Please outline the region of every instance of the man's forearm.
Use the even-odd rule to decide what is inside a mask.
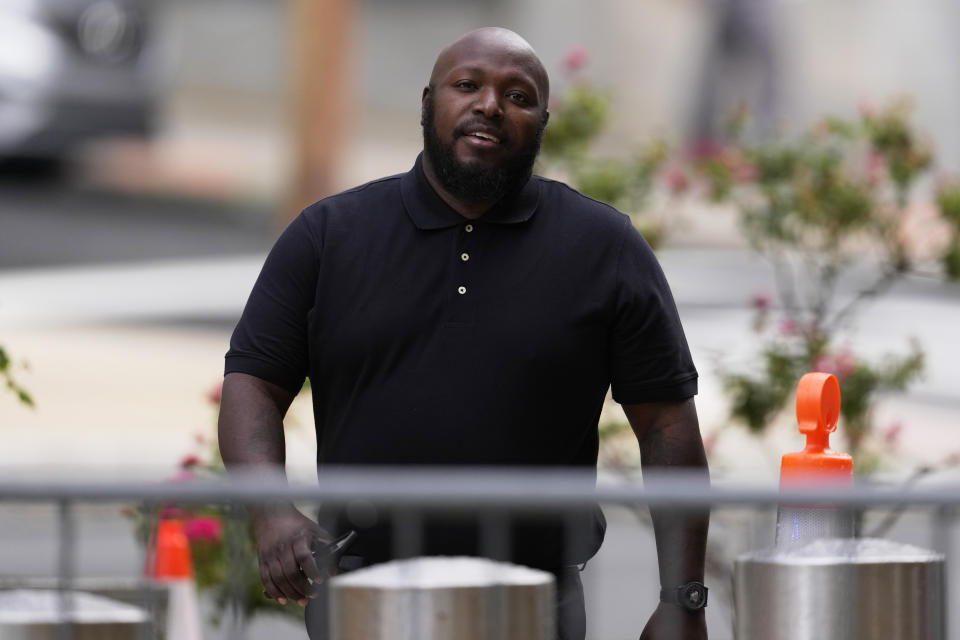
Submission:
[[[704,488],[709,487],[709,472],[694,405],[692,399],[653,415],[654,422],[643,428],[636,427],[645,482],[656,483],[658,475],[676,471],[702,481]],[[657,548],[661,586],[672,587],[694,580],[703,581],[707,535],[710,509],[697,508],[680,510],[661,507],[651,509]]]
[[[710,511],[703,508],[680,509],[659,507],[650,509],[653,523],[658,553],[659,572],[662,586],[672,587],[694,580],[703,582],[704,576],[705,554]],[[693,465],[685,469],[691,472],[702,471],[704,485],[709,487],[709,478],[705,463],[702,467]],[[658,470],[659,464],[643,464],[644,470]]]
[[[282,476],[284,472],[285,456],[285,442],[283,426],[283,417],[294,396],[281,388],[249,375],[234,373],[226,376],[224,380],[218,427],[218,436],[221,455],[227,469],[233,471],[259,471]],[[266,506],[253,509],[255,515],[269,510]]]
[[[224,380],[218,429],[221,455],[228,470],[275,474],[282,476],[285,462],[285,446],[283,418],[295,394],[263,380],[245,374],[231,373]],[[292,600],[304,606],[315,593],[309,581],[320,582],[326,577],[314,560],[312,550],[330,542],[329,536],[314,521],[301,514],[291,502],[271,502],[250,508],[264,594],[284,604]]]
[[[228,469],[239,469],[253,467],[269,467],[282,468],[285,462],[285,444],[283,426],[283,417],[293,397],[278,387],[249,375],[233,373],[224,378],[218,427],[218,436],[221,455]]]

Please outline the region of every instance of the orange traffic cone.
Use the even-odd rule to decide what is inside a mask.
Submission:
[[[202,626],[190,552],[190,546],[181,521],[173,519],[166,519],[159,522],[155,541],[152,550],[148,549],[147,573],[156,580],[167,584],[169,593],[167,608],[166,637],[172,640],[202,640]]]
[[[832,374],[815,372],[804,374],[798,385],[796,407],[800,433],[806,434],[806,445],[803,451],[785,454],[782,458],[780,481],[781,488],[821,487],[847,487],[853,484],[853,458],[847,454],[834,451],[829,448],[829,436],[837,427],[841,403],[839,383]],[[776,547],[781,548],[798,546],[819,538],[830,537],[834,538],[851,537],[853,533],[853,517],[849,511],[830,507],[816,507],[784,505],[778,510],[776,538]]]

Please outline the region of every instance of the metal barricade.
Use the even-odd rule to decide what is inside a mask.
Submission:
[[[487,548],[502,548],[507,514],[579,509],[599,503],[609,507],[691,509],[708,507],[719,513],[743,508],[772,511],[779,503],[834,506],[863,510],[901,509],[924,510],[932,515],[930,546],[945,554],[947,574],[953,562],[952,527],[960,493],[955,485],[928,485],[920,487],[858,486],[843,489],[779,491],[775,488],[716,483],[710,490],[703,486],[701,477],[673,476],[645,486],[637,479],[595,482],[593,473],[537,470],[481,470],[346,468],[323,470],[318,485],[289,486],[280,479],[234,476],[228,481],[195,481],[190,483],[39,481],[0,480],[0,503],[22,502],[58,504],[60,539],[57,584],[64,593],[77,587],[74,511],[77,504],[100,503],[248,505],[276,501],[290,501],[304,506],[369,504],[401,521],[393,529],[404,537],[407,555],[417,555],[417,528],[425,512],[470,509],[490,525],[483,528]],[[710,630],[714,640],[733,637],[731,629]],[[711,593],[711,608],[724,604]],[[66,616],[61,637],[70,638]],[[732,558],[726,558],[726,572],[732,565]],[[656,583],[656,574],[642,578]]]

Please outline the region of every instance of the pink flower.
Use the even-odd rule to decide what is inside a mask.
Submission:
[[[846,348],[835,355],[835,359],[834,362],[836,370],[836,375],[841,379],[845,378],[854,373],[857,367],[856,357]]]
[[[857,363],[854,355],[849,351],[845,349],[841,351],[833,354],[826,354],[819,357],[813,362],[813,370],[833,374],[840,380],[842,380],[853,373],[857,367]]]
[[[223,381],[222,379],[212,387],[207,393],[206,397],[212,404],[219,405],[221,401],[222,395],[222,391]]]
[[[859,109],[861,117],[865,119],[870,119],[877,115],[877,110],[874,104],[867,100],[863,100],[859,105]]]
[[[561,64],[564,73],[569,74],[573,74],[587,64],[589,60],[589,54],[585,48],[581,47],[573,47],[566,55],[563,59]]]
[[[760,291],[753,294],[751,298],[751,306],[758,311],[767,311],[771,306],[772,302],[772,298],[770,294],[764,291]]]
[[[907,206],[901,213],[896,232],[896,241],[910,260],[917,261],[928,260],[940,255],[945,251],[951,239],[950,224],[943,219],[938,207],[931,203],[922,203],[918,202]]]
[[[885,443],[890,446],[896,445],[903,430],[903,424],[899,421],[894,423],[884,432],[883,437]]]
[[[885,180],[887,176],[887,166],[885,157],[882,154],[872,150],[867,157],[867,181],[872,186],[876,186]]]
[[[179,471],[173,479],[174,482],[185,482],[194,480],[198,476],[193,471],[187,470],[183,470]]]
[[[815,359],[812,364],[813,371],[834,374],[836,373],[835,361],[828,355],[823,355]]]
[[[743,161],[738,166],[734,174],[735,179],[740,183],[749,183],[753,181],[757,178],[757,169],[755,165],[747,161]]]
[[[184,531],[187,538],[192,541],[215,542],[219,542],[222,538],[222,524],[219,518],[211,517],[199,517],[187,520],[184,524]]]
[[[180,462],[180,467],[185,470],[200,465],[202,461],[198,456],[191,454],[184,457]]]
[[[747,159],[743,153],[737,149],[729,147],[720,154],[720,159],[728,169],[736,182],[741,183],[748,183],[754,180],[758,174],[755,165]]]
[[[798,331],[797,322],[789,318],[782,321],[779,328],[780,334],[785,337],[792,337],[797,335]]]
[[[681,169],[676,167],[668,170],[665,174],[666,181],[672,193],[677,194],[681,194],[687,191],[690,185],[690,180],[686,173]]]
[[[691,145],[689,152],[690,157],[695,161],[702,161],[717,158],[723,151],[723,146],[721,142],[715,139],[705,138],[697,141]]]

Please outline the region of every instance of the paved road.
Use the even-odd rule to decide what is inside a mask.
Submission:
[[[7,174],[0,176],[0,269],[13,269],[212,256],[264,251],[270,246],[272,232],[272,217],[268,206],[254,203],[230,203],[161,197],[146,197],[81,186],[53,179],[32,178]]]

